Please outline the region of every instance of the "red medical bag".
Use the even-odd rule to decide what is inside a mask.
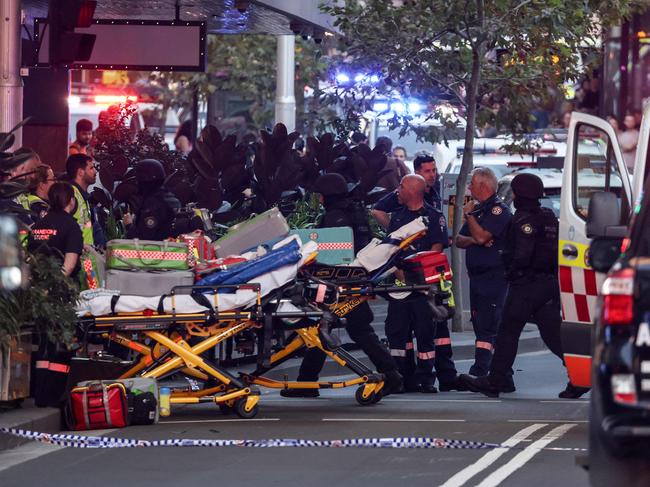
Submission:
[[[194,257],[198,263],[204,262],[215,258],[215,255],[211,240],[206,236],[199,229],[191,233],[180,235],[178,240],[187,243],[191,258]]]
[[[92,383],[85,387],[76,387],[71,390],[66,408],[66,418],[68,422],[68,427],[74,430],[85,430],[96,429],[119,428],[127,426],[129,418],[127,388],[119,382],[107,383]]]
[[[429,251],[425,251],[414,254],[403,259],[402,263],[399,267],[404,271],[406,283],[411,285],[424,284],[434,284],[439,282],[441,274],[446,281],[452,279],[452,274],[447,257],[443,252]]]

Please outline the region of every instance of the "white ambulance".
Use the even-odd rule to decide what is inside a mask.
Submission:
[[[559,277],[563,317],[562,340],[565,361],[571,381],[575,386],[591,387],[591,355],[593,323],[596,311],[597,296],[606,274],[597,273],[589,266],[589,248],[591,240],[587,235],[587,220],[590,196],[594,193],[604,191],[614,194],[619,207],[621,218],[620,225],[627,226],[635,203],[641,194],[646,174],[646,162],[650,132],[650,105],[645,107],[633,175],[626,166],[614,130],[605,120],[586,114],[574,112],[569,127],[564,165],[560,212],[559,247]]]

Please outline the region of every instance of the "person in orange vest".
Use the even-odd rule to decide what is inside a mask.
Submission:
[[[94,151],[92,146],[93,136],[93,126],[91,121],[87,119],[80,119],[76,125],[76,139],[69,147],[69,155],[82,154],[93,157]]]

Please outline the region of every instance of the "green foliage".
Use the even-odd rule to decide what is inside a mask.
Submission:
[[[11,292],[0,292],[0,345],[6,344],[12,336],[16,336],[25,330],[46,334],[50,340],[68,344],[72,342],[76,320],[76,315],[74,305],[78,299],[79,293],[78,288],[73,280],[65,277],[61,271],[61,264],[57,259],[47,256],[35,254],[27,256],[30,274],[29,284],[25,288]]]
[[[588,0],[579,3],[556,0],[493,1],[469,0],[438,2],[395,2],[387,0],[347,0],[323,10],[337,17],[336,24],[343,34],[340,51],[327,59],[332,67],[340,69],[342,63],[350,68],[350,72],[378,73],[383,81],[375,88],[368,86],[322,96],[325,104],[338,103],[340,116],[331,121],[336,125],[347,123],[352,128],[377,96],[410,96],[425,100],[433,106],[446,99],[466,113],[476,99],[476,118],[479,125],[487,123],[518,133],[527,130],[531,108],[560,91],[563,82],[579,79],[584,73],[580,58],[587,61],[587,71],[596,59],[593,55],[602,28],[617,23],[641,2],[633,0],[612,2]],[[435,126],[425,128],[412,126],[412,116],[396,115],[391,124],[416,132],[423,139],[435,142],[444,137],[444,131]],[[441,118],[442,113],[430,113],[430,118]],[[494,109],[496,99],[499,103],[498,109]],[[473,77],[473,67],[479,68]]]
[[[312,228],[316,227],[322,213],[319,201],[317,195],[312,193],[297,202],[295,208],[287,218],[287,222],[291,229],[299,229]]]
[[[130,127],[130,122],[136,111],[136,105],[129,101],[128,104],[111,106],[96,131],[95,159],[100,163],[100,167],[111,166],[116,159],[125,157],[130,168],[140,160],[150,158],[158,160],[164,165],[168,175],[175,170],[183,170],[185,166],[185,158],[181,153],[170,149],[159,134],[144,130],[136,131]]]

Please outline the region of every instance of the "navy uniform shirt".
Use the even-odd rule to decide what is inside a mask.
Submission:
[[[474,214],[477,221],[481,227],[492,235],[494,241],[490,246],[472,245],[466,249],[466,263],[469,275],[477,275],[493,269],[503,267],[502,254],[505,247],[508,226],[512,218],[511,212],[507,205],[495,194],[476,208]],[[458,234],[472,237],[466,221]]]
[[[374,205],[374,209],[388,213],[392,213],[402,207],[398,200],[398,196],[396,191],[393,191],[382,198]],[[440,211],[441,209],[441,199],[435,187],[429,189],[429,191],[425,192],[424,197],[425,202],[429,205]]]
[[[413,242],[413,246],[417,252],[424,251],[429,251],[434,244],[442,244],[443,248],[448,247],[448,237],[446,220],[440,211],[429,205],[425,202],[423,207],[416,211],[413,211],[403,206],[399,206],[396,210],[392,212],[388,229],[388,233],[392,232],[421,216],[425,216],[429,219],[427,235]]]
[[[33,225],[28,245],[28,249],[32,252],[44,253],[58,258],[62,265],[66,253],[75,253],[81,255],[83,250],[83,239],[81,230],[76,220],[69,214],[63,211],[51,211]],[[77,263],[71,275],[76,276],[80,269],[80,264],[78,260]]]

